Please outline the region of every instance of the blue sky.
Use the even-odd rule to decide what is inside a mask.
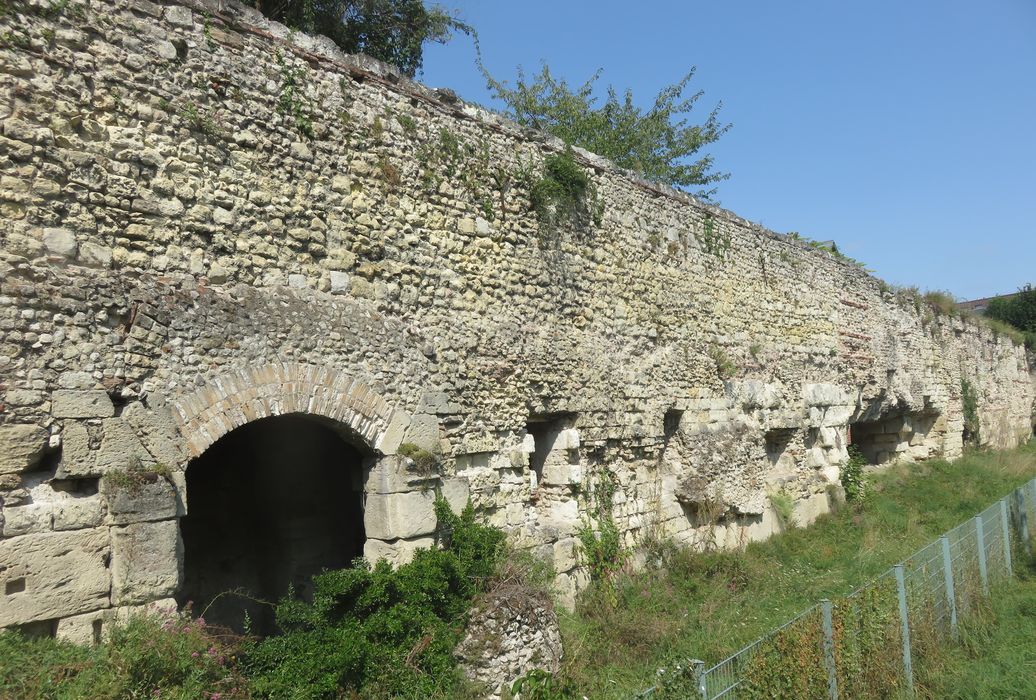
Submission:
[[[497,78],[512,79],[519,64],[533,74],[545,60],[556,75],[578,84],[602,67],[601,87],[632,88],[639,103],[650,103],[660,88],[679,80],[692,65],[698,68],[690,87],[706,91],[698,106],[702,116],[722,100],[722,117],[734,127],[711,147],[719,169],[732,173],[716,195],[721,206],[779,232],[796,231],[818,240],[831,239],[890,283],[945,290],[965,299],[1010,292],[1027,282],[1036,283],[1036,0],[860,0],[851,3],[832,0],[684,0],[552,0],[442,0],[479,31],[487,67]],[[476,68],[472,43],[461,36],[448,45],[427,48],[422,83],[450,88],[468,100],[495,107]]]

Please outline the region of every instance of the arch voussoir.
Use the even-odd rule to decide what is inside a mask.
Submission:
[[[383,397],[363,382],[354,377],[327,367],[289,363],[277,363],[258,367],[234,370],[213,378],[205,386],[177,398],[174,405],[189,456],[194,459],[227,433],[262,418],[296,413],[325,417],[348,428],[373,451],[392,453],[398,444],[397,434],[410,422],[405,413],[395,408]]]

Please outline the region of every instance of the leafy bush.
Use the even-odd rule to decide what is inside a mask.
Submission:
[[[558,226],[565,225],[585,229],[591,222],[599,224],[602,211],[596,191],[587,173],[576,161],[572,151],[569,149],[563,152],[550,155],[544,160],[542,177],[531,184],[530,191],[531,202],[542,227],[552,234]]]
[[[849,459],[841,471],[840,482],[844,489],[846,500],[850,502],[862,500],[865,494],[865,482],[863,476],[863,470],[867,462],[858,445],[848,445]]]
[[[401,455],[410,459],[416,471],[423,474],[430,474],[435,472],[440,464],[440,460],[439,456],[412,443],[404,443],[399,446],[397,452]]]
[[[605,102],[600,105],[594,93],[600,70],[578,88],[572,89],[566,81],[554,78],[546,64],[538,75],[530,79],[520,70],[514,87],[493,77],[478,59],[489,90],[506,105],[505,114],[522,125],[547,131],[570,145],[580,146],[648,179],[679,187],[708,186],[727,178],[727,174],[713,171],[713,156],[700,154],[700,150],[719,139],[731,126],[719,121],[720,105],[713,109],[701,124],[688,124],[688,118],[703,93],[699,91],[689,96],[683,96],[695,72],[693,68],[678,82],[661,89],[649,109],[643,110],[634,103],[632,93],[628,90],[620,97],[617,91],[609,87]],[[707,198],[715,192],[715,187],[697,191],[698,196]]]
[[[56,639],[29,639],[16,632],[0,632],[0,697],[81,699],[104,698],[162,698],[218,700],[231,700],[248,696],[248,683],[238,668],[236,640],[227,638],[200,618],[192,621],[188,612],[167,614],[141,613],[112,628],[108,642],[94,647],[82,647]]]
[[[412,562],[394,569],[382,560],[372,567],[361,562],[352,568],[327,572],[313,578],[315,591],[311,603],[289,595],[277,606],[276,617],[283,634],[249,645],[248,666],[254,677],[253,692],[260,697],[321,698],[338,697],[344,690],[364,697],[448,695],[458,680],[452,651],[459,640],[472,598],[483,589],[496,568],[505,535],[499,530],[477,524],[470,505],[457,517],[442,498],[435,505],[445,549],[418,550]]]
[[[964,420],[963,435],[964,444],[980,444],[980,423],[978,415],[978,395],[974,386],[967,378],[961,378],[961,389],[962,411]]]

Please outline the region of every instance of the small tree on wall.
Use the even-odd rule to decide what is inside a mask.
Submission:
[[[347,53],[363,53],[395,66],[407,76],[413,77],[423,66],[423,46],[428,43],[447,43],[455,31],[469,32],[470,28],[441,6],[426,7],[423,0],[256,0],[256,7],[266,16],[308,33],[322,34],[330,38]]]
[[[717,105],[700,124],[689,123],[689,115],[704,92],[684,95],[695,71],[694,67],[679,81],[660,90],[651,107],[646,110],[636,106],[631,89],[621,94],[609,86],[603,105],[594,94],[595,86],[601,75],[600,70],[574,90],[565,80],[556,78],[545,64],[539,74],[529,79],[520,68],[514,87],[493,77],[479,59],[479,64],[490,90],[506,105],[505,114],[520,124],[545,131],[572,145],[579,146],[602,156],[650,180],[686,189],[698,187],[697,196],[709,199],[716,191],[714,184],[727,178],[729,174],[715,171],[713,156],[700,154],[701,149],[718,140],[732,125],[720,122],[719,115],[721,105]]]

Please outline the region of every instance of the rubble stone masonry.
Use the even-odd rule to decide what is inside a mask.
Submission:
[[[0,19],[0,625],[18,625],[87,642],[124,611],[179,595],[185,577],[181,520],[189,511],[187,465],[237,427],[284,414],[302,414],[331,427],[365,457],[355,468],[363,502],[366,556],[400,561],[433,542],[435,492],[506,529],[514,543],[552,558],[567,603],[586,580],[574,533],[593,519],[594,499],[615,483],[612,516],[631,548],[652,536],[725,546],[768,535],[781,526],[768,497],[777,491],[793,496],[801,523],[830,508],[851,438],[875,464],[961,454],[965,415],[961,393],[974,391],[981,442],[1003,448],[1031,437],[1034,384],[1024,349],[973,321],[938,315],[846,261],[667,188],[643,182],[589,153],[575,154],[594,186],[587,216],[570,219],[532,206],[531,187],[560,143],[405,79],[369,59],[345,56],[326,39],[296,34],[235,2],[156,3],[145,0],[16,0]],[[414,447],[439,457],[432,472],[415,468]]]

